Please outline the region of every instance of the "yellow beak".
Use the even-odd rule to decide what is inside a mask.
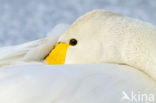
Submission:
[[[66,56],[66,55],[69,45],[68,43],[58,43],[60,44],[56,44],[55,48],[53,49],[45,59],[45,63],[46,62],[50,65],[60,64],[64,64]]]

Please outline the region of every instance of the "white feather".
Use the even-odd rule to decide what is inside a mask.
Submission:
[[[67,28],[68,24],[59,24],[50,32],[49,32],[46,38],[34,41],[19,45],[15,46],[11,46],[2,48],[0,48],[0,67],[16,65],[28,63],[33,62],[42,62],[43,58],[48,55],[48,54],[56,43],[59,37],[59,36],[63,34]]]

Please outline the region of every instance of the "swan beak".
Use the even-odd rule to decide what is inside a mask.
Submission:
[[[45,59],[44,61],[50,65],[55,65],[64,64],[66,56],[67,51],[69,47],[69,44],[68,43],[64,43],[60,42],[61,43],[57,43],[55,47],[49,54]]]

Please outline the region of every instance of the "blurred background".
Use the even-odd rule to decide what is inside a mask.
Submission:
[[[28,41],[35,40],[40,38],[45,37],[48,32],[51,31],[54,26],[61,23],[70,24],[77,18],[85,13],[94,9],[103,9],[110,10],[114,12],[120,13],[124,15],[140,19],[151,23],[155,25],[156,25],[156,0],[0,0],[0,47],[4,46],[20,44]]]

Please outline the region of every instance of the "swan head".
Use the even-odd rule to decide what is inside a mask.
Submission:
[[[105,52],[105,54],[103,55],[104,50],[111,45],[105,43],[106,37],[105,39],[103,34],[109,29],[105,29],[104,26],[108,26],[109,25],[105,24],[105,21],[107,18],[112,16],[112,13],[107,11],[101,10],[94,10],[77,19],[69,28],[59,39],[55,47],[47,57],[46,57],[45,61],[49,64],[82,64],[99,63],[103,62],[103,57],[104,55],[108,55],[105,58],[106,60],[109,55],[111,54],[109,52]],[[106,45],[104,46],[103,46],[104,44]]]

